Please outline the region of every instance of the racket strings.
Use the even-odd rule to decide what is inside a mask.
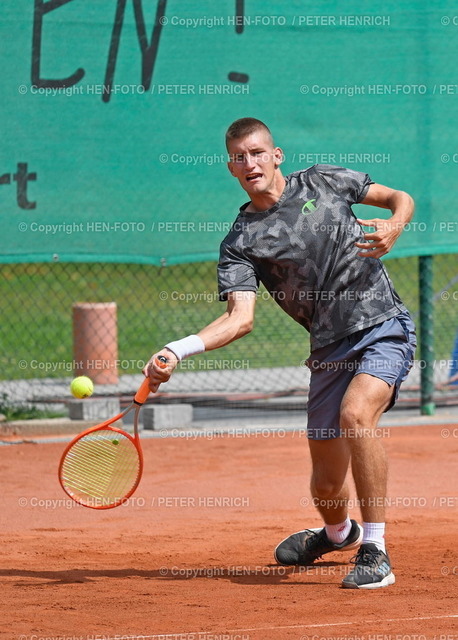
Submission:
[[[108,429],[93,432],[77,440],[67,453],[62,469],[61,475],[63,484],[69,494],[83,504],[94,506],[105,506],[119,502],[132,491],[138,481],[141,470],[141,465],[139,455],[135,445],[128,437],[121,433]]]

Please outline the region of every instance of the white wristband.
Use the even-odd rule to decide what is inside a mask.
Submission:
[[[205,351],[205,344],[199,336],[195,335],[190,335],[177,341],[171,342],[165,345],[166,348],[173,352],[180,361],[187,357],[201,353]]]

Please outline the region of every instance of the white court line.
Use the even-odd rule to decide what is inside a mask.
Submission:
[[[247,628],[235,629],[228,629],[223,633],[238,633],[252,631],[271,631],[285,629],[311,629],[341,626],[351,626],[357,624],[361,624],[361,621],[329,623],[319,624],[274,626],[266,627]],[[136,637],[140,640],[152,640],[170,637],[183,637],[190,636],[199,639],[204,639],[206,635],[214,636],[216,632],[210,632],[199,631],[195,632],[167,633],[151,635],[140,635]],[[409,618],[382,619],[364,621],[367,623],[381,623],[392,622],[415,621],[434,620],[458,618],[458,614],[449,614],[451,615],[433,616],[424,616]],[[135,636],[131,639],[134,640]]]

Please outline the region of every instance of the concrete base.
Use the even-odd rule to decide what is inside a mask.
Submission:
[[[155,430],[171,428],[190,428],[193,420],[193,408],[191,404],[170,404],[168,405],[148,405],[143,407],[143,428],[149,430]]]
[[[76,399],[68,401],[69,416],[71,420],[87,420],[94,421],[94,423],[108,419],[121,412],[119,398],[87,398],[85,399]]]

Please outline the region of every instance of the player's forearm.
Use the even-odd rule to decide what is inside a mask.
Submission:
[[[165,355],[175,367],[178,361],[190,356],[207,351],[220,348],[241,337],[250,331],[252,327],[252,317],[247,313],[239,310],[225,313],[210,324],[203,328],[200,332],[166,344],[164,350],[173,356]]]
[[[414,200],[410,195],[403,191],[395,190],[391,195],[388,203],[392,213],[391,222],[395,222],[397,227],[398,225],[401,231],[407,223],[409,223],[413,216],[414,210]]]
[[[201,338],[205,345],[205,351],[217,349],[223,347],[232,342],[244,336],[252,330],[253,322],[251,317],[236,313],[226,313],[221,316],[201,330],[197,335]]]

